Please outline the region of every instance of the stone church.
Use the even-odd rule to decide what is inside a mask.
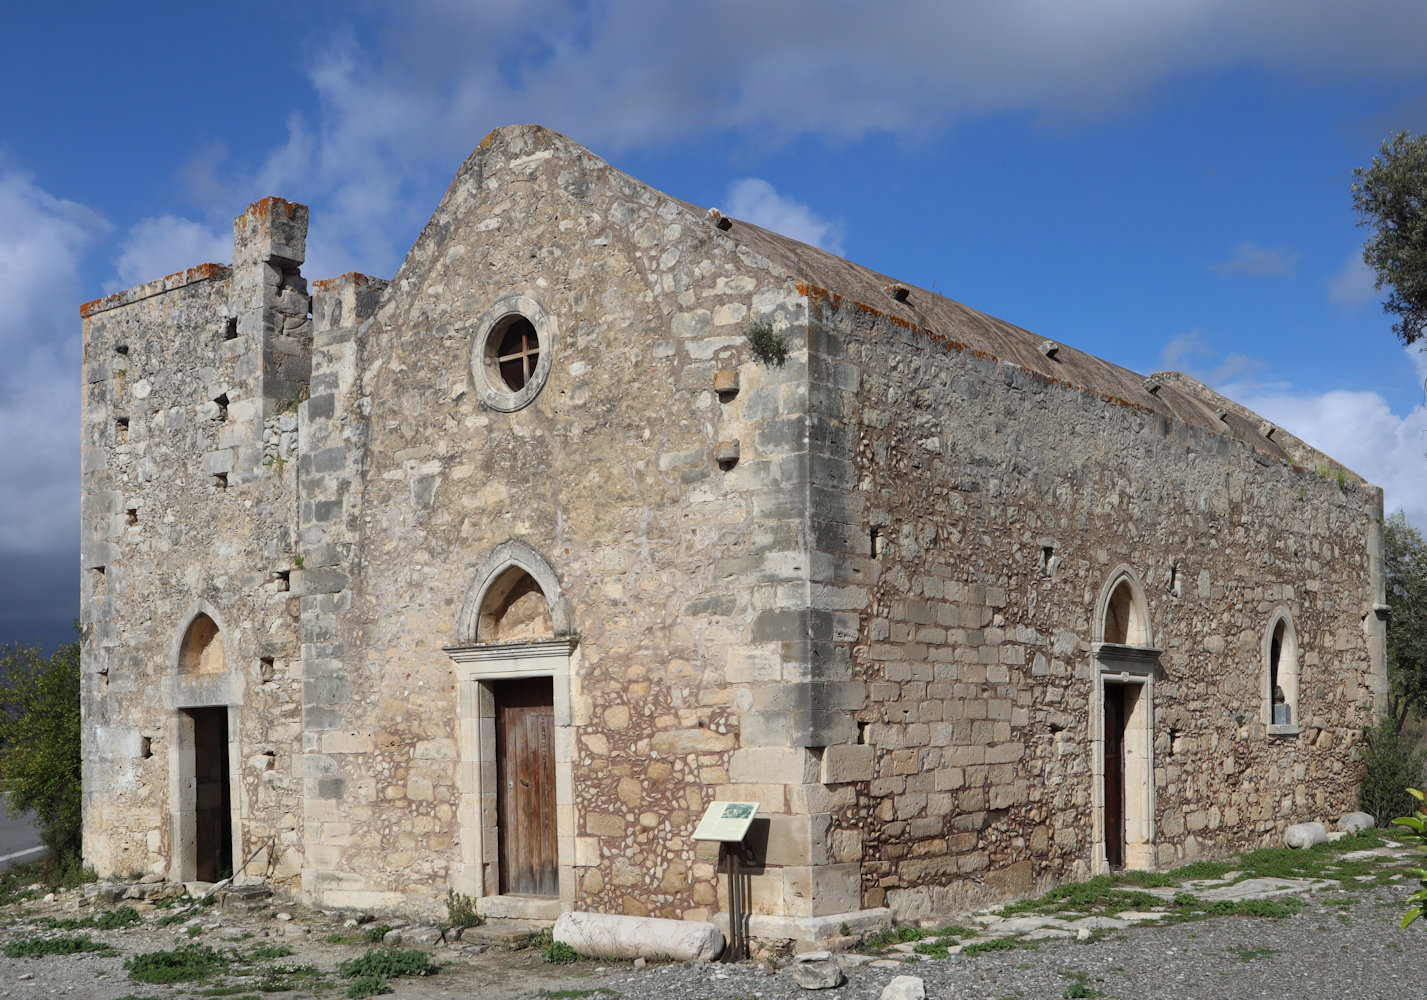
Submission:
[[[1277,841],[1286,825],[1354,808],[1360,731],[1385,693],[1381,492],[1296,438],[1183,374],[1144,376],[776,234],[652,190],[565,137],[535,126],[495,130],[466,161],[395,277],[304,278],[307,207],[268,197],[235,219],[233,264],[205,264],[83,306],[83,690],[86,859],[103,874],[264,880],[315,905],[440,914],[448,889],[475,897],[483,914],[549,919],[567,910],[726,920],[726,852],[739,850],[754,937],[805,942],[1019,894],[1117,867],[1152,868]],[[705,808],[725,799],[758,803],[758,820],[739,848],[691,838]]]

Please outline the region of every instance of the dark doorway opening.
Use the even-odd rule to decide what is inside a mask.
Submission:
[[[1112,870],[1123,869],[1125,864],[1125,759],[1126,727],[1129,713],[1126,701],[1126,684],[1108,684],[1104,686],[1104,731],[1103,790],[1106,860]]]
[[[185,709],[193,724],[193,786],[192,791],[195,820],[194,842],[195,876],[197,880],[215,882],[233,875],[232,803],[229,754],[228,711],[226,707]]]
[[[549,896],[559,895],[557,863],[553,688],[552,677],[501,680],[492,683],[495,706],[497,749],[497,803],[500,849],[500,891],[504,893]]]

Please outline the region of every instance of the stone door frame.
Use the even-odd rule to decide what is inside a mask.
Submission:
[[[461,835],[461,857],[452,874],[455,890],[478,899],[478,910],[483,916],[552,919],[574,906],[576,886],[574,862],[575,811],[573,797],[574,731],[570,679],[578,673],[578,641],[574,636],[531,642],[445,647],[456,667],[460,720],[460,756],[458,822]],[[551,677],[554,703],[554,756],[556,787],[556,834],[559,895],[555,898],[500,895],[499,818],[497,814],[496,736],[494,682],[502,679]]]
[[[192,605],[171,645],[168,670],[161,683],[168,751],[169,798],[169,881],[192,881],[197,878],[194,721],[185,710],[220,707],[227,710],[228,774],[231,816],[230,823],[234,883],[243,882],[242,818],[248,814],[247,794],[242,779],[242,746],[240,716],[244,700],[244,686],[241,672],[232,668],[213,674],[183,674],[178,671],[182,643],[198,614],[208,615],[218,628],[217,641],[224,643],[224,663],[232,664],[226,624],[218,612],[204,601]]]
[[[1105,692],[1108,685],[1134,686],[1139,689],[1125,716],[1125,760],[1123,765],[1125,845],[1124,866],[1131,869],[1151,869],[1155,867],[1154,707],[1153,700],[1154,676],[1161,650],[1109,643],[1092,643],[1094,684],[1091,709],[1093,839],[1091,863],[1093,875],[1110,871],[1106,849],[1106,828],[1104,754],[1105,746]]]

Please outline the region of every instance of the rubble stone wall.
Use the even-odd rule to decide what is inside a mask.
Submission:
[[[1353,477],[1291,467],[1225,435],[1215,436],[890,323],[875,310],[823,296],[813,310],[827,383],[845,387],[826,409],[856,434],[847,499],[857,517],[820,532],[820,541],[850,574],[872,581],[849,650],[852,671],[868,685],[868,706],[856,715],[876,756],[876,774],[837,815],[829,835],[835,857],[862,860],[863,902],[911,916],[1016,894],[1094,872],[1095,615],[1112,570],[1127,565],[1142,586],[1158,660],[1153,672],[1153,843],[1148,862],[1162,865],[1276,842],[1289,823],[1337,816],[1354,808],[1359,735],[1385,682],[1372,662],[1374,545],[1381,518],[1381,491]],[[1278,613],[1288,614],[1298,637],[1298,734],[1269,735],[1263,711],[1266,635]]]

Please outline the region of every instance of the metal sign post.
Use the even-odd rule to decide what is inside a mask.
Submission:
[[[759,807],[757,802],[713,802],[706,810],[693,835],[693,839],[720,842],[728,860],[729,884],[729,937],[727,955],[728,960],[737,961],[747,957],[746,906],[741,883],[739,849]]]

